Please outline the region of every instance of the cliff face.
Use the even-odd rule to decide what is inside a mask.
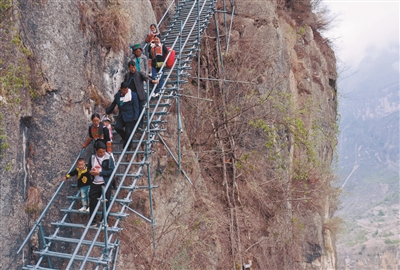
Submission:
[[[193,65],[192,76],[183,93],[200,99],[183,98],[182,113],[184,121],[182,166],[193,183],[176,173],[176,167],[163,146],[158,145],[152,161],[154,184],[158,186],[153,195],[155,205],[157,252],[153,252],[151,227],[133,216],[125,221],[118,265],[120,269],[231,268],[239,269],[243,263],[251,263],[253,269],[335,269],[335,256],[331,220],[335,194],[330,185],[332,175],[329,169],[335,144],[336,102],[336,75],[334,54],[317,32],[306,23],[297,19],[296,8],[286,3],[266,1],[237,1],[234,7],[227,5],[226,21],[223,14],[216,14],[217,22],[212,23],[203,38],[201,55]],[[28,189],[35,195],[39,209],[41,201],[46,204],[58,185],[61,177],[76,156],[86,135],[90,115],[94,112],[104,113],[102,108],[118,89],[128,52],[109,48],[99,41],[92,23],[107,5],[89,1],[78,3],[66,1],[28,1],[20,4],[22,41],[33,52],[35,68],[44,79],[36,99],[23,98],[21,114],[10,113],[20,107],[1,106],[9,146],[0,165],[8,169],[1,177],[1,236],[7,249],[1,250],[1,261],[4,267],[23,264],[30,259],[15,254],[36,216],[25,212]],[[118,8],[129,15],[129,40],[135,43],[143,40],[149,24],[156,21],[149,1],[132,4],[120,0]],[[175,113],[172,109],[164,137],[170,147],[176,146]],[[145,207],[148,196],[143,192],[137,194],[132,207]],[[224,9],[222,1],[217,3],[217,10]],[[221,46],[216,41],[217,26]],[[153,7],[162,6],[156,1],[152,1]],[[58,215],[58,209],[52,209],[51,214]],[[301,16],[310,16],[306,9]]]
[[[0,230],[3,243],[7,249],[2,249],[0,261],[7,270],[8,265],[20,265],[27,255],[16,256],[16,252],[38,215],[31,216],[25,212],[25,205],[28,201],[40,208],[46,205],[60,183],[60,178],[69,168],[76,156],[87,134],[87,129],[91,114],[95,112],[104,114],[104,102],[108,102],[119,88],[125,68],[127,56],[131,53],[128,46],[116,52],[100,44],[98,33],[90,27],[100,24],[96,19],[99,14],[104,16],[104,10],[118,9],[130,30],[124,38],[131,43],[142,41],[147,34],[148,26],[156,20],[149,1],[142,1],[137,5],[132,5],[128,2],[121,2],[119,6],[100,1],[20,1],[19,5],[8,9],[2,6],[2,12],[13,11],[20,20],[14,23],[13,28],[19,27],[13,35],[22,37],[23,49],[29,50],[33,54],[28,54],[29,62],[20,62],[24,65],[30,65],[33,75],[31,95],[26,87],[18,92],[20,102],[6,99],[11,96],[2,91],[2,131],[5,138],[1,143],[8,143],[2,152],[0,181],[1,185],[1,226]],[[14,55],[4,53],[1,58],[7,63],[11,63],[4,57],[13,59]],[[58,209],[52,209],[50,213],[55,216],[59,215]],[[28,57],[19,52],[19,58]],[[8,42],[13,45],[12,40],[12,36]],[[7,16],[2,13],[4,20]]]

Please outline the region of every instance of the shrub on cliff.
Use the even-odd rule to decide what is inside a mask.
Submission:
[[[86,32],[89,28],[95,36],[95,41],[103,47],[115,51],[119,51],[127,47],[127,42],[129,26],[129,18],[125,11],[118,5],[110,5],[107,7],[99,8],[91,2],[79,2],[78,7],[81,17],[81,29]]]

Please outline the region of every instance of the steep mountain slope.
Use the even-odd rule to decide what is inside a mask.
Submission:
[[[398,44],[381,51],[371,50],[370,54],[361,62],[357,72],[344,80],[340,87],[343,94],[340,111],[342,117],[339,147],[339,170],[341,174],[343,192],[341,196],[342,206],[337,215],[345,217],[345,230],[340,238],[339,253],[339,261],[343,268],[347,257],[347,265],[353,265],[354,269],[361,267],[368,269],[394,267],[398,264],[394,258],[399,245],[399,221],[398,216],[400,208],[399,199],[399,128],[399,117],[400,103],[398,98],[399,87]],[[390,259],[383,260],[384,255]]]

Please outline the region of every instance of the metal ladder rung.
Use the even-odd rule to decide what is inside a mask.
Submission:
[[[48,256],[61,258],[66,259],[70,259],[72,256],[73,255],[68,253],[64,253],[49,251],[35,251],[36,254],[40,254],[42,256]],[[88,257],[87,260],[89,262],[96,263],[104,265],[108,265],[108,261],[100,260],[98,258],[94,257]],[[85,256],[80,255],[76,255],[75,258],[76,259],[82,261],[85,259]]]
[[[151,123],[152,124],[156,124],[167,123],[167,120],[151,120],[150,124]],[[143,123],[146,124],[147,124],[147,120],[144,120]],[[165,98],[164,96],[163,98]]]
[[[172,82],[170,83],[177,84],[179,82],[181,84],[185,84],[189,82],[186,80],[178,80],[180,81],[176,80],[173,80],[169,82]]]
[[[32,265],[28,265],[23,267],[20,269],[26,270],[33,269],[37,270],[35,269],[40,270],[54,270],[54,268],[40,267],[42,266],[37,267]]]
[[[120,155],[122,152],[123,151],[113,151],[113,155]],[[137,150],[137,154],[145,154],[145,151],[143,151],[139,150],[138,152]],[[134,154],[134,151],[126,151],[125,154]],[[144,143],[145,143],[145,141],[141,142]]]
[[[172,106],[170,103],[161,103],[159,104],[157,105],[159,106],[156,105],[158,104],[152,104],[151,103],[149,107],[151,108],[155,108],[157,106],[158,107],[169,107]]]
[[[71,238],[56,236],[45,236],[45,240],[46,239],[50,241],[59,241],[76,244],[79,243],[79,239]],[[98,247],[104,247],[106,243],[102,242],[95,242],[94,245]],[[92,241],[88,240],[84,240],[83,239],[82,244],[87,245],[91,245],[92,243]],[[113,248],[116,246],[114,243],[108,243],[108,247]]]
[[[139,162],[132,162],[131,166],[132,165],[145,165],[145,162],[143,161]],[[121,165],[129,165],[130,162],[127,162],[123,161],[125,162],[120,162]]]
[[[157,111],[153,114],[157,116],[163,115],[167,115],[170,113],[167,111]]]
[[[149,189],[149,187],[147,186],[133,186],[135,187],[129,186],[122,186],[119,188],[126,190],[132,190],[145,189]],[[154,188],[158,188],[158,186],[153,186],[152,184],[151,188],[153,189]]]
[[[134,139],[130,142],[133,143],[138,143],[141,141],[139,140],[135,139],[137,140]],[[112,144],[122,144],[122,142],[118,141],[113,141]]]
[[[79,196],[67,196],[68,199],[80,200],[82,198]],[[128,199],[117,199],[115,200],[123,203],[130,203],[131,201],[132,200],[128,201],[126,200]],[[66,210],[62,212],[65,212],[76,213],[76,210],[74,209],[72,210],[64,209],[62,210]],[[78,212],[83,214],[86,212],[87,213],[89,213],[85,211],[85,212],[80,212],[78,209]],[[118,216],[121,217],[121,215]],[[110,215],[111,217],[111,212]],[[99,211],[98,213],[100,213]]]
[[[61,222],[51,222],[51,225],[61,227],[79,228],[83,229],[86,228],[86,224],[80,224]],[[110,232],[114,233],[118,232],[122,230],[122,228],[109,227],[106,229]],[[91,226],[88,228],[94,229],[98,229],[98,227]],[[127,213],[126,215],[128,215]]]
[[[61,212],[69,213],[73,213],[80,214],[89,215],[90,212],[85,212],[87,211],[81,212],[79,210],[73,209],[60,209]],[[125,218],[130,215],[125,213],[110,212],[109,215],[110,216],[118,218]],[[65,224],[75,224],[77,226],[70,226],[68,225],[68,227],[72,227],[81,228],[82,224],[68,223]],[[95,214],[101,215],[102,213],[103,212],[99,211]],[[61,223],[59,222],[54,222],[57,223]]]
[[[128,177],[139,178],[143,176],[143,174],[138,174],[140,175],[136,174],[127,174],[126,177]],[[118,177],[123,177],[124,175],[125,174],[121,174],[118,173],[114,175]]]

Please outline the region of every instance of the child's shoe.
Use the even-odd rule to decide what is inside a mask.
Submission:
[[[83,212],[87,211],[87,210],[86,206],[83,206],[83,207],[78,210],[78,211]]]
[[[87,206],[86,212],[89,213],[90,212],[90,208],[88,207]]]

